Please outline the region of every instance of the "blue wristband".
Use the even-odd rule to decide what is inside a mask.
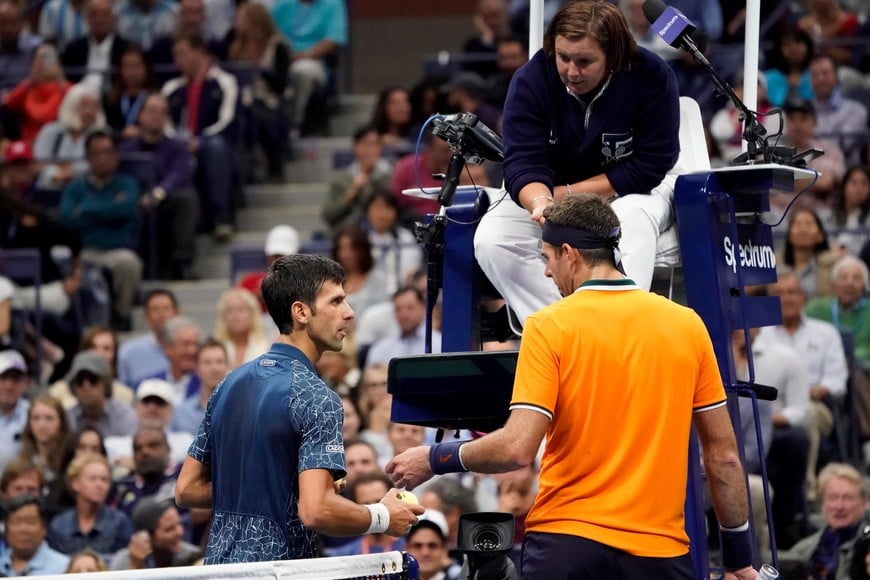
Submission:
[[[430,468],[434,474],[439,475],[449,473],[467,472],[468,471],[461,462],[459,449],[467,441],[454,441],[435,444],[430,449],[429,458]]]
[[[746,567],[752,565],[752,551],[750,535],[748,523],[735,529],[724,529],[720,527],[721,556],[723,565],[726,570],[738,570]]]

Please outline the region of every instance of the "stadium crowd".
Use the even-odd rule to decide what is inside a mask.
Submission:
[[[199,560],[211,513],[174,506],[174,482],[210,395],[227,372],[267,351],[276,333],[258,294],[263,272],[248,274],[219,298],[212,329],[199,328],[163,281],[196,279],[195,235],[230,241],[246,183],[294,178],[284,172],[296,137],[325,131],[336,74],[352,25],[343,0],[121,0],[0,1],[0,207],[0,263],[5,249],[37,249],[39,283],[0,275],[0,493],[3,504],[0,576],[188,565]],[[870,461],[870,128],[870,14],[860,2],[811,0],[763,4],[763,52],[757,108],[771,134],[785,121],[777,143],[826,151],[809,165],[822,174],[792,206],[778,231],[780,281],[759,291],[781,297],[783,324],[733,339],[737,371],[746,373],[746,352],[753,352],[757,382],[780,388],[780,399],[761,408],[766,448],[745,450],[757,498],[763,461],[770,475],[777,547],[818,577],[845,577],[867,504],[866,466]],[[479,0],[472,35],[457,52],[452,70],[427,63],[424,77],[412,87],[384,86],[369,122],[356,130],[322,197],[322,246],[347,272],[345,288],[356,315],[356,330],[341,353],[325,353],[316,368],[343,399],[348,498],[365,504],[393,487],[382,469],[395,454],[435,438],[426,428],[391,423],[386,364],[393,356],[424,353],[426,274],[411,224],[438,209],[435,201],[401,195],[408,187],[440,185],[431,175],[446,172],[451,150],[428,133],[418,154],[413,143],[434,112],[471,111],[497,132],[511,76],[527,59],[527,1]],[[416,492],[430,513],[404,537],[322,538],[323,555],[350,555],[404,549],[418,557],[425,578],[455,578],[461,558],[456,548],[459,514],[497,509],[517,516],[516,546],[522,542],[523,518],[534,500],[538,472],[533,467],[495,477],[443,475]],[[739,153],[741,129],[736,109],[712,91],[704,70],[658,38],[643,17],[640,0],[618,1],[638,42],[670,63],[682,92],[701,103],[712,164],[725,165]],[[709,57],[739,90],[745,12],[730,2],[671,1],[710,35]],[[264,248],[266,263],[307,247],[295,229],[285,224],[269,231]],[[501,183],[499,166],[471,167],[462,182],[487,186]],[[493,331],[486,348],[516,349],[517,337]],[[132,310],[142,306],[149,331],[130,336]],[[771,203],[781,216],[794,196],[775,196]],[[548,15],[562,3],[547,1]]]

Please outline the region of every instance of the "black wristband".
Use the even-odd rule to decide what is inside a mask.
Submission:
[[[747,524],[746,528],[741,530],[728,530],[720,528],[720,535],[722,563],[725,569],[730,571],[742,569],[752,564],[752,552],[750,532]]]
[[[467,472],[460,459],[459,452],[460,448],[466,441],[441,442],[431,446],[429,456],[430,468],[434,474],[439,475],[448,473]]]

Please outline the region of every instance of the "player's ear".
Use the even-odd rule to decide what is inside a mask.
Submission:
[[[297,323],[305,325],[309,322],[311,311],[310,307],[301,301],[296,301],[291,304],[291,316],[295,325]]]

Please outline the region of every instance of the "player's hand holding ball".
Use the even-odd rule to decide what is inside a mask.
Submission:
[[[384,504],[388,508],[390,516],[390,521],[387,533],[392,536],[397,537],[407,534],[410,529],[418,520],[418,516],[423,514],[425,510],[419,503],[414,494],[393,488],[389,490],[380,503]]]

